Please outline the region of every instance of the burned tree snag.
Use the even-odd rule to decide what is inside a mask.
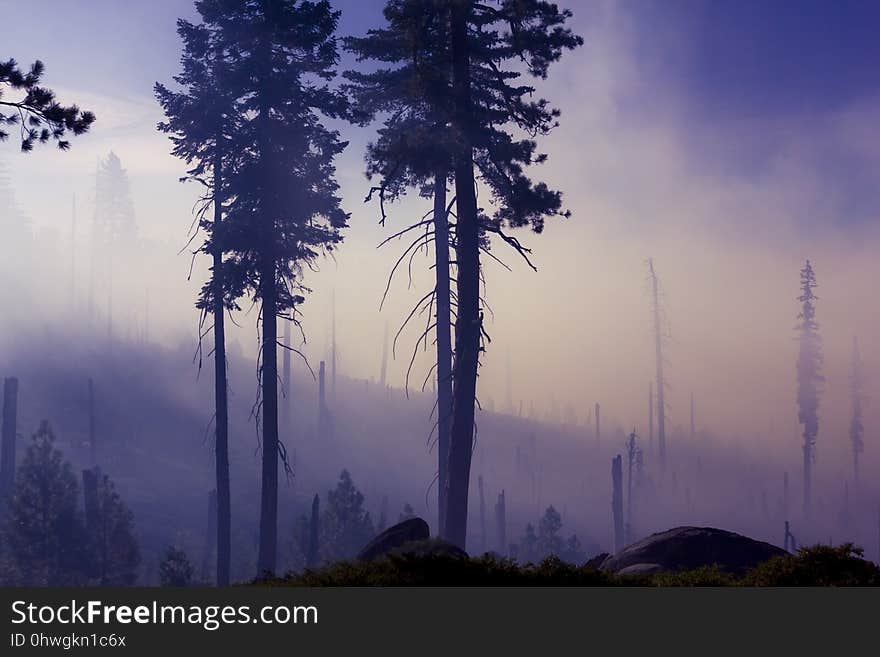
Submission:
[[[619,454],[612,459],[612,481],[613,485],[612,498],[612,509],[614,528],[614,553],[617,553],[623,549],[624,545],[624,529],[623,506],[622,477],[622,456]]]
[[[3,397],[2,434],[0,446],[0,497],[5,497],[11,494],[14,486],[16,459],[17,409],[18,387],[18,379],[14,377],[7,377],[4,381]]]

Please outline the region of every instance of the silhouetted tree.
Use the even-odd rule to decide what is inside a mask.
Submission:
[[[659,461],[661,472],[665,472],[666,462],[666,410],[665,393],[667,385],[664,375],[663,337],[664,333],[663,326],[664,320],[660,297],[660,284],[653,263],[653,259],[648,259],[649,281],[651,288],[651,308],[653,323],[655,354],[656,380],[656,405],[658,449]]]
[[[193,585],[194,568],[185,552],[181,549],[172,546],[168,546],[159,565],[159,577],[161,586],[170,587],[187,587]]]
[[[438,492],[438,520],[441,531],[446,509],[445,487],[452,402],[452,375],[451,313],[454,302],[450,294],[449,229],[446,196],[451,160],[450,133],[447,126],[450,73],[447,15],[441,4],[430,0],[389,0],[384,9],[386,26],[369,30],[365,38],[346,37],[345,45],[360,61],[371,60],[390,66],[373,72],[349,71],[344,74],[350,83],[345,88],[353,94],[360,112],[371,118],[381,113],[385,118],[377,139],[366,147],[367,176],[371,181],[378,178],[378,186],[372,189],[368,199],[378,190],[383,226],[386,219],[386,201],[398,199],[410,189],[416,189],[423,197],[433,197],[432,218],[419,221],[396,233],[395,238],[417,229],[418,237],[410,243],[399,262],[434,242],[435,287],[417,303],[416,309],[431,308],[424,331],[416,343],[416,349],[433,329],[436,337]],[[411,313],[405,322],[405,326],[415,313]]]
[[[121,498],[108,476],[104,475],[97,479],[95,521],[89,524],[89,551],[97,583],[101,586],[129,586],[135,583],[138,575],[137,569],[141,561],[139,547],[135,536],[133,515]]]
[[[58,102],[52,90],[40,85],[45,68],[41,61],[36,61],[24,72],[13,58],[0,63],[0,142],[8,139],[10,127],[17,127],[20,137],[20,145],[23,152],[31,151],[35,143],[47,143],[51,138],[62,151],[68,149],[70,144],[64,137],[69,132],[76,136],[86,133],[96,118],[91,111],[82,111],[75,105],[65,106]],[[9,91],[18,92],[23,95],[13,99],[4,99],[4,93]]]
[[[797,300],[801,303],[801,309],[798,315],[797,336],[799,343],[799,350],[796,368],[797,374],[797,389],[798,421],[802,424],[804,489],[803,508],[805,517],[809,519],[811,512],[811,473],[812,465],[815,460],[815,447],[819,424],[818,412],[819,400],[819,387],[823,379],[821,372],[822,359],[820,337],[818,331],[818,324],[815,319],[815,302],[817,298],[813,291],[817,286],[815,273],[808,259],[800,273],[801,293]]]
[[[415,517],[415,512],[413,508],[409,503],[405,503],[402,511],[398,517],[398,523],[411,519]]]
[[[223,205],[229,201],[229,178],[234,174],[240,153],[233,141],[242,120],[236,86],[231,83],[227,62],[218,39],[217,29],[179,19],[177,30],[184,46],[181,61],[182,72],[173,79],[183,90],[176,93],[158,82],[155,86],[155,94],[168,120],[158,124],[158,129],[169,135],[173,145],[172,153],[186,162],[189,167],[185,180],[192,179],[202,183],[206,190],[197,213],[198,226],[207,236],[199,250],[212,258],[211,276],[202,288],[196,305],[200,310],[200,336],[208,319],[212,320],[213,337],[215,416],[215,472],[217,496],[217,551],[216,580],[218,586],[227,586],[230,580],[231,546],[231,516],[228,443],[228,409],[224,310],[235,307],[235,299],[225,283],[223,261]]]
[[[83,519],[78,506],[78,484],[71,466],[54,445],[55,437],[48,423],[44,420],[35,434],[17,473],[13,495],[8,507],[4,535],[7,551],[15,577],[23,584],[34,586],[67,586],[85,583],[87,576],[86,540]]]
[[[346,145],[320,118],[347,116],[345,97],[326,84],[334,77],[337,58],[335,31],[339,16],[326,0],[311,2],[288,0],[265,2],[241,2],[237,0],[200,0],[195,4],[208,28],[217,30],[219,46],[228,54],[231,89],[240,100],[243,120],[235,133],[234,146],[244,156],[229,183],[230,202],[225,219],[224,250],[230,254],[226,262],[231,290],[252,295],[260,304],[261,349],[260,362],[261,393],[259,403],[261,419],[262,483],[258,569],[260,574],[275,571],[277,546],[278,456],[287,465],[284,449],[278,437],[277,350],[277,316],[296,321],[291,311],[301,303],[305,291],[301,268],[338,243],[348,218],[340,207],[333,159]]]
[[[564,546],[563,538],[560,535],[562,527],[562,520],[560,515],[551,504],[546,510],[538,526],[538,542],[537,546],[541,556],[547,556],[552,555],[561,556]]]
[[[854,484],[858,495],[860,483],[859,460],[864,448],[863,436],[864,432],[863,420],[864,382],[864,377],[861,359],[859,351],[858,339],[854,336],[852,350],[851,389],[851,396],[852,412],[849,429],[849,435],[853,452],[853,468]]]
[[[348,471],[343,469],[335,489],[328,491],[326,504],[321,523],[321,552],[323,560],[331,562],[353,557],[374,536],[374,528],[369,512],[364,509],[364,496],[355,486]]]
[[[525,173],[526,166],[546,160],[546,156],[536,152],[535,136],[548,133],[557,123],[559,112],[542,99],[534,100],[534,87],[520,81],[524,72],[535,78],[545,78],[550,64],[558,60],[563,50],[577,47],[583,41],[564,26],[572,13],[542,0],[475,2],[468,0],[454,0],[441,6],[449,8],[450,44],[452,75],[449,116],[453,147],[452,159],[456,193],[456,223],[455,238],[456,286],[455,357],[453,373],[453,417],[450,432],[449,474],[447,480],[447,516],[443,526],[446,537],[463,548],[466,542],[468,495],[473,438],[477,369],[484,334],[480,294],[480,250],[487,247],[486,234],[496,234],[528,260],[528,250],[503,230],[508,227],[530,226],[535,232],[542,232],[546,216],[569,214],[561,210],[561,195],[543,183],[534,184]],[[496,211],[490,217],[477,207],[475,164],[479,171],[479,179],[488,189]]]

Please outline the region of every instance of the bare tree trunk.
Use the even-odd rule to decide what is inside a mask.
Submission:
[[[498,496],[498,500],[495,507],[496,521],[496,538],[498,546],[498,554],[504,556],[507,552],[506,508],[506,501],[505,492],[503,489]]]
[[[481,315],[479,307],[479,230],[470,129],[471,115],[470,67],[467,26],[470,3],[456,0],[451,8],[451,34],[454,108],[453,125],[461,145],[455,155],[455,174],[457,221],[456,225],[457,303],[453,400],[453,417],[451,429],[447,500],[447,515],[444,527],[446,538],[464,550],[466,546],[469,478],[473,446],[474,412],[481,331]]]
[[[284,342],[285,348],[282,355],[282,381],[285,394],[282,416],[284,420],[285,428],[289,430],[291,422],[292,400],[292,380],[291,357],[291,327],[292,321],[284,321]]]
[[[601,443],[601,435],[600,412],[600,405],[597,401],[595,404],[595,433],[596,447],[598,448]]]
[[[215,422],[215,474],[216,484],[215,501],[217,517],[216,526],[216,543],[217,547],[216,578],[217,586],[228,586],[230,582],[231,554],[231,499],[229,475],[228,432],[227,366],[225,345],[224,288],[222,272],[222,245],[221,241],[222,225],[222,161],[218,152],[214,159],[213,181],[214,197],[214,246],[212,255],[213,261],[214,306],[212,310],[214,325],[214,352]]]
[[[318,382],[319,386],[318,403],[318,409],[317,430],[319,439],[325,438],[327,433],[327,414],[325,372],[325,361],[321,360],[319,364],[319,377]]]
[[[648,411],[649,437],[648,439],[649,453],[653,453],[654,432],[654,428],[653,387],[653,382],[649,382],[649,398]]]
[[[388,351],[388,327],[387,322],[384,327],[383,338],[382,357],[381,362],[379,384],[384,393],[386,386]]]
[[[789,479],[788,472],[785,470],[783,480],[783,516],[785,520],[789,520]]]
[[[612,499],[612,507],[614,527],[614,552],[618,553],[624,548],[624,532],[622,480],[622,459],[621,455],[617,455],[612,460],[612,480],[613,484]]]
[[[438,467],[438,535],[444,535],[443,524],[446,513],[446,483],[448,478],[449,442],[450,425],[452,418],[452,360],[449,255],[448,221],[446,207],[446,171],[438,171],[435,176],[433,206],[436,287],[435,285],[437,356],[437,395]]]
[[[692,391],[690,394],[690,436],[692,443],[695,439],[695,416],[694,399],[694,395]]]
[[[96,436],[96,422],[95,399],[93,379],[89,377],[88,382],[88,396],[89,418],[89,442],[91,465],[96,466],[97,453]]]
[[[803,486],[803,513],[805,519],[809,519],[811,515],[811,464],[812,466],[811,449],[806,444],[803,448],[803,473],[804,477]]]
[[[314,568],[318,565],[319,551],[319,519],[320,501],[319,496],[315,494],[312,504],[310,522],[308,550],[306,556],[306,564],[307,568]]]
[[[0,498],[10,496],[14,488],[14,484],[16,464],[17,414],[18,379],[14,377],[7,377],[4,381],[3,395],[2,440],[0,444]]]
[[[279,445],[278,440],[277,389],[277,308],[275,270],[275,261],[271,258],[265,258],[261,274],[262,322],[262,365],[261,369],[262,403],[262,474],[260,540],[258,564],[258,575],[275,572],[277,547],[277,498]]]

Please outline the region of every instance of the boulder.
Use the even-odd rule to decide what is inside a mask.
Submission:
[[[742,575],[749,569],[774,556],[787,554],[781,548],[729,531],[708,527],[679,527],[651,535],[626,547],[615,555],[608,556],[599,567],[603,570],[619,574],[645,574],[651,572],[670,572],[695,569],[700,567],[716,565],[723,570],[735,575]]]
[[[406,520],[390,527],[373,538],[357,555],[358,560],[371,560],[388,553],[408,543],[428,540],[430,536],[430,530],[428,525],[423,519],[416,517]]]

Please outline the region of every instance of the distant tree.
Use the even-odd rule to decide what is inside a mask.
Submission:
[[[187,587],[193,584],[194,567],[183,550],[172,546],[168,546],[159,565],[159,577],[161,586],[168,587]]]
[[[666,408],[665,395],[667,383],[664,373],[664,367],[665,361],[663,352],[664,338],[664,315],[661,300],[660,283],[654,267],[653,260],[649,258],[648,265],[654,338],[656,379],[656,407],[658,438],[658,454],[661,471],[665,471],[666,463]],[[651,427],[653,433],[653,418]]]
[[[21,151],[30,152],[36,143],[45,144],[52,138],[60,150],[68,150],[70,143],[64,138],[68,132],[76,136],[86,133],[96,118],[91,111],[82,111],[75,105],[65,106],[58,102],[53,91],[40,85],[45,68],[40,60],[35,61],[27,71],[23,71],[14,58],[0,62],[0,141],[6,140],[9,135],[8,128],[15,126],[19,130]],[[4,94],[9,91],[18,92],[23,95],[15,99],[5,101]]]
[[[405,503],[402,511],[398,518],[398,523],[411,519],[415,517],[415,513],[413,507],[409,503]]]
[[[348,471],[342,470],[336,488],[327,492],[327,500],[320,525],[321,536],[320,545],[322,560],[326,562],[333,562],[353,557],[373,536],[375,531],[369,512],[364,509],[364,497],[354,484]]]
[[[176,92],[159,83],[155,84],[155,94],[166,115],[166,121],[158,124],[158,129],[169,135],[173,145],[172,153],[186,162],[189,167],[185,180],[197,180],[207,190],[197,211],[198,227],[207,235],[199,250],[212,258],[210,278],[202,287],[196,306],[200,311],[200,335],[204,334],[205,323],[210,319],[213,336],[215,415],[215,473],[217,493],[217,551],[216,580],[219,587],[230,583],[231,553],[231,512],[228,445],[228,409],[224,310],[235,308],[235,300],[225,283],[223,261],[223,222],[224,204],[228,202],[229,178],[234,174],[240,153],[234,145],[234,137],[242,120],[239,101],[229,78],[229,70],[219,42],[217,29],[179,19],[177,30],[183,43],[182,72],[173,79],[184,90]]]
[[[523,537],[521,538],[518,553],[521,561],[525,563],[532,562],[539,560],[538,544],[539,540],[532,523],[527,523],[525,528]]]
[[[562,560],[574,564],[581,564],[585,562],[587,557],[580,540],[576,534],[572,534],[566,541],[563,550],[559,555]]]
[[[863,418],[864,386],[864,374],[859,349],[858,339],[854,336],[852,350],[851,389],[851,396],[852,412],[849,429],[849,435],[853,452],[853,468],[854,484],[858,495],[860,482],[859,460],[864,448],[863,436],[864,432]]]
[[[545,557],[551,555],[562,556],[564,544],[560,534],[562,527],[562,520],[560,515],[552,505],[546,509],[538,527],[538,543],[537,545],[540,556]]]
[[[96,277],[100,276],[107,295],[107,330],[109,339],[113,338],[113,318],[115,293],[114,289],[116,264],[120,248],[132,248],[137,236],[137,229],[128,175],[117,155],[111,151],[98,165],[96,173],[95,206],[92,229],[92,249],[89,288],[90,313],[95,302],[94,295],[97,282]]]
[[[16,475],[15,489],[7,511],[6,523],[3,531],[10,566],[21,584],[32,586],[66,586],[84,584],[87,577],[86,541],[83,520],[78,504],[78,483],[71,466],[54,445],[54,434],[47,421],[43,421],[35,434]]]
[[[798,422],[802,424],[804,489],[803,508],[805,517],[809,518],[811,514],[811,475],[812,465],[815,460],[815,448],[819,425],[818,411],[819,403],[819,387],[824,379],[821,373],[822,359],[820,338],[816,318],[815,303],[817,299],[814,290],[817,286],[815,273],[808,259],[800,272],[801,292],[798,300],[801,304],[796,330],[799,349],[796,369],[797,373],[797,390]]]
[[[134,531],[133,515],[118,494],[112,481],[105,475],[98,480],[97,493],[97,516],[95,526],[90,528],[89,541],[89,550],[97,581],[102,586],[130,586],[136,582],[138,574],[138,567],[141,561],[139,547]]]
[[[561,209],[561,194],[548,188],[544,183],[533,184],[524,171],[529,165],[545,161],[546,156],[536,152],[535,136],[546,134],[556,125],[559,113],[543,99],[534,100],[534,87],[520,81],[523,74],[545,79],[550,64],[558,60],[564,50],[578,47],[583,41],[564,26],[572,13],[542,0],[475,2],[468,0],[453,0],[448,3],[450,32],[450,58],[452,70],[450,125],[454,146],[452,158],[456,192],[456,301],[454,383],[447,494],[447,516],[443,526],[447,538],[460,547],[465,547],[468,509],[468,487],[473,446],[474,412],[478,363],[484,335],[480,294],[480,250],[486,246],[486,234],[497,234],[528,260],[527,250],[503,230],[508,227],[530,226],[535,232],[542,232],[546,216],[569,214]],[[477,206],[475,164],[496,208],[492,217],[485,215]]]
[[[225,263],[228,286],[238,294],[250,294],[260,305],[261,351],[259,362],[261,391],[258,407],[261,415],[262,479],[258,573],[274,572],[276,566],[279,457],[287,465],[284,449],[278,437],[277,316],[298,322],[293,313],[307,291],[302,279],[302,269],[340,242],[349,217],[341,208],[333,161],[345,146],[337,131],[325,127],[322,117],[344,118],[349,114],[345,96],[327,85],[334,76],[338,57],[335,36],[339,15],[326,0],[307,2],[276,0],[272,2],[241,2],[237,0],[198,0],[196,6],[208,28],[217,31],[218,44],[228,56],[230,92],[240,99],[243,120],[236,130],[233,145],[243,156],[229,182],[230,203],[225,218],[223,251],[230,254]]]

